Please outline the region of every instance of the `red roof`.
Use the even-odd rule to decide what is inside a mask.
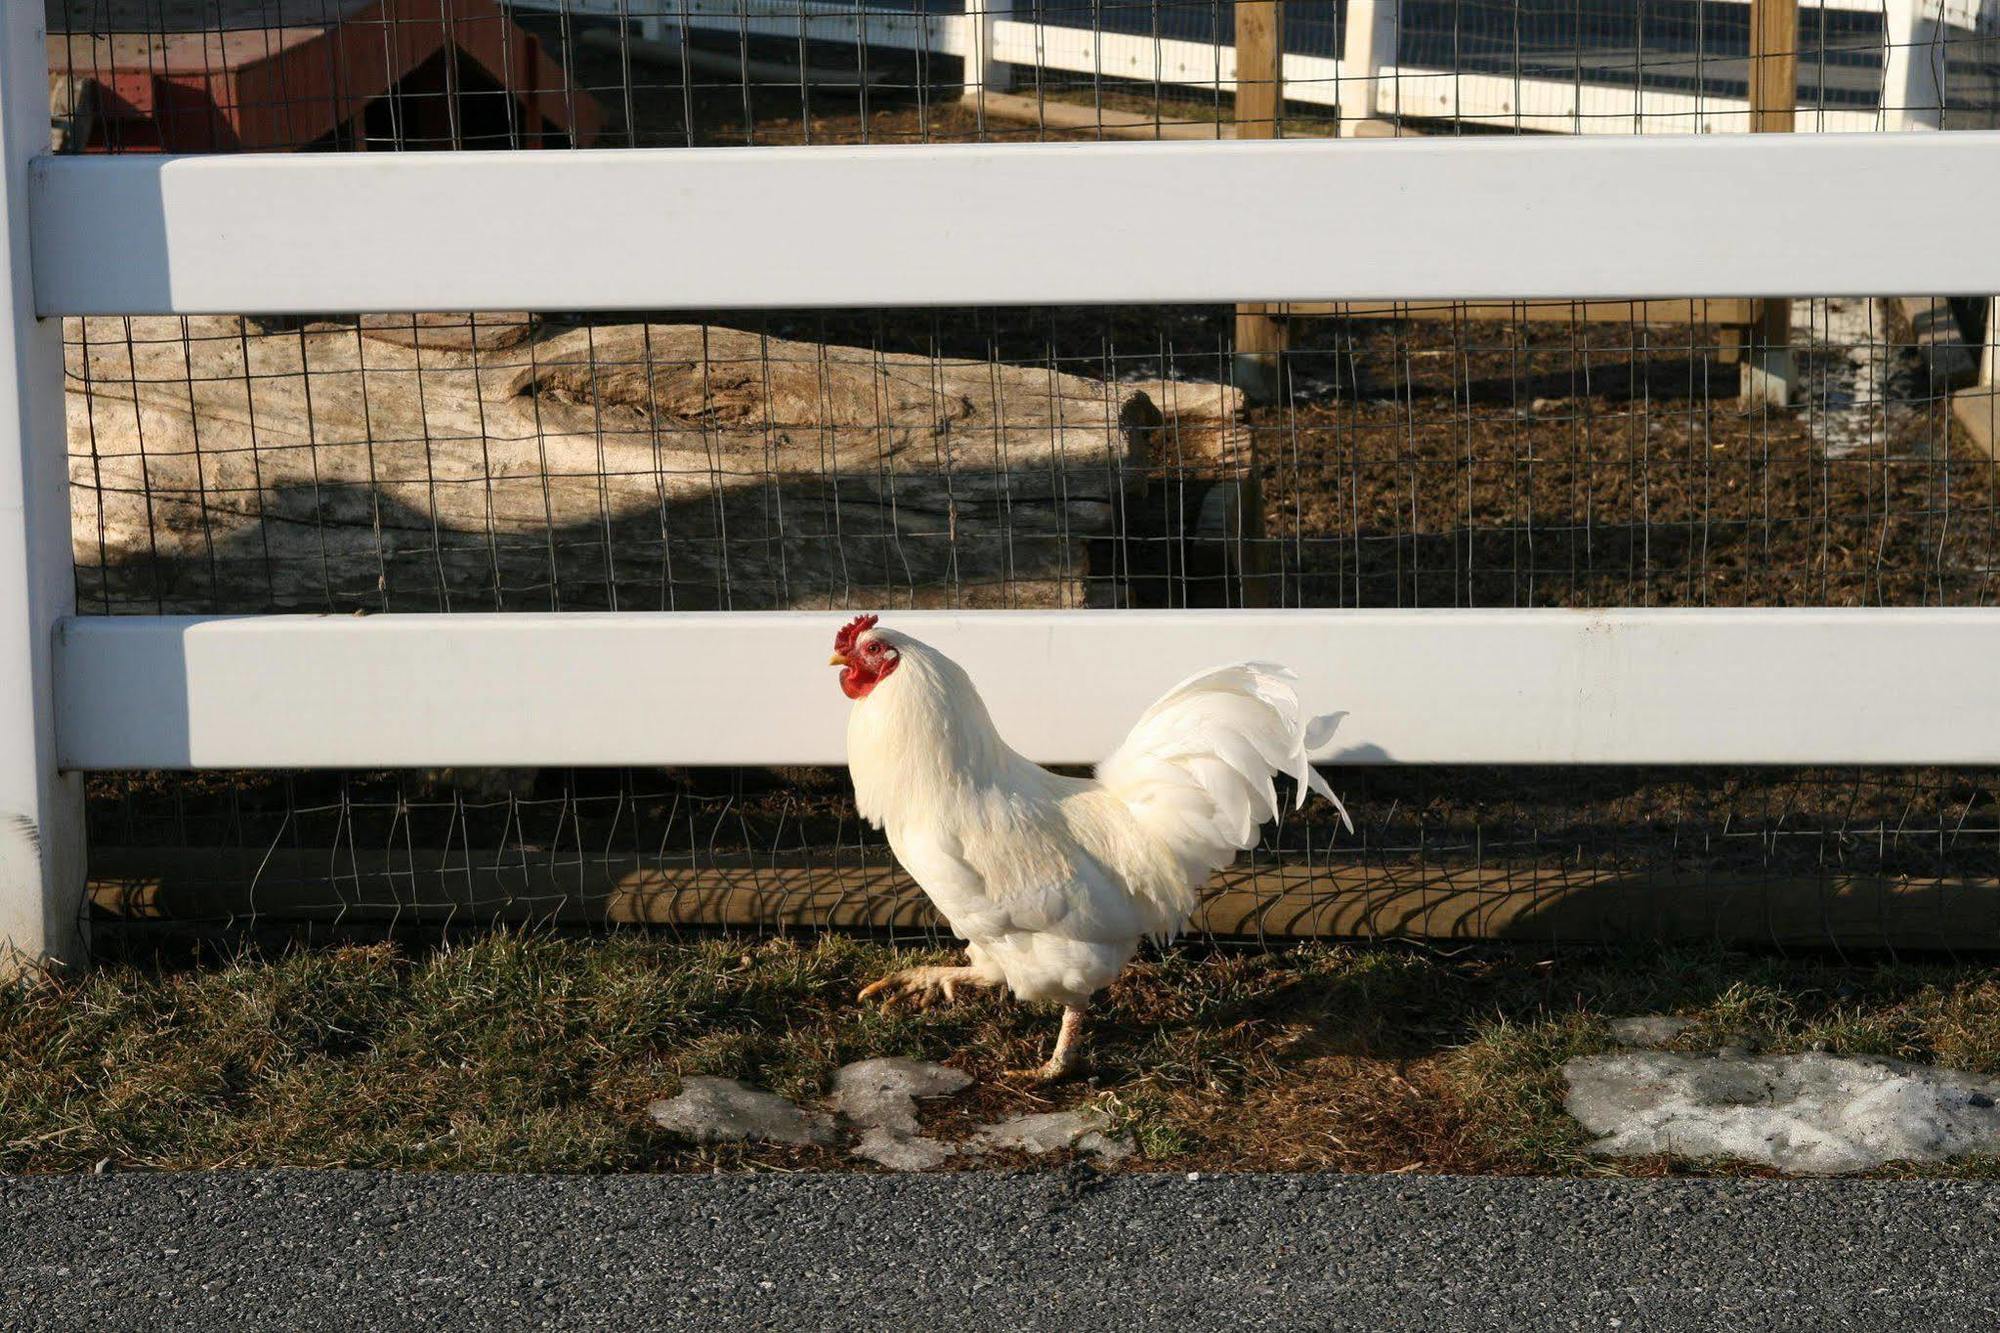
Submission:
[[[263,0],[236,17],[264,16],[269,26],[229,26],[228,3],[201,7],[206,27],[177,30],[172,8],[153,0],[128,17],[114,4],[102,19],[90,13],[104,1],[73,0],[68,24],[132,22],[134,30],[54,31],[63,17],[52,10],[49,51],[52,81],[63,89],[84,150],[193,152],[331,147],[539,147],[554,140],[588,146],[600,130],[601,110],[587,92],[567,85],[564,69],[490,0]]]

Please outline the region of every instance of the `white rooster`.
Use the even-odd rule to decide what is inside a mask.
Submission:
[[[862,615],[839,631],[831,661],[853,706],[846,745],[859,814],[884,831],[891,849],[968,948],[965,966],[909,968],[865,987],[860,997],[953,998],[957,986],[1005,984],[1021,1000],[1059,1002],[1065,1007],[1054,1053],[1033,1075],[1054,1080],[1073,1071],[1089,999],[1119,973],[1145,939],[1168,940],[1185,926],[1207,878],[1256,842],[1261,824],[1279,813],[1272,773],[1285,772],[1296,782],[1301,805],[1309,788],[1331,799],[1351,832],[1346,810],[1306,757],[1331,734],[1338,716],[1304,720],[1284,667],[1250,662],[1203,671],[1173,688],[1142,715],[1119,749],[1097,766],[1095,780],[1056,775],[1019,755],[1002,740],[968,674],[937,650]]]

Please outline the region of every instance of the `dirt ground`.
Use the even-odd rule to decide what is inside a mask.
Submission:
[[[2000,471],[1954,436],[1944,385],[1929,383],[1893,322],[1870,331],[1901,364],[1900,399],[1860,424],[1870,447],[1836,460],[1816,439],[1815,418],[1858,410],[1832,394],[1779,409],[1738,405],[1738,367],[1722,358],[1723,331],[1702,325],[1295,320],[1286,401],[1253,412],[1271,567],[1285,606],[1989,605],[2000,591]],[[614,50],[577,43],[579,81],[615,93],[610,137],[645,144],[891,143],[1096,138],[1095,132],[982,117],[951,95],[938,73],[878,65],[878,87],[859,98],[712,73],[634,61],[630,76]],[[1041,364],[1112,377],[1228,378],[1232,323],[1228,308],[1121,308],[706,315],[791,336]],[[1217,114],[1198,98],[1160,101],[1138,87],[1111,92],[1105,105],[1190,119]],[[1797,341],[1804,375],[1849,349]],[[1104,101],[1100,90],[1044,85],[1052,100]]]

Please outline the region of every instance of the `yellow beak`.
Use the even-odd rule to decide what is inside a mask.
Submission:
[[[845,666],[849,665],[849,659],[842,653],[836,652],[830,657],[828,665],[833,666]]]

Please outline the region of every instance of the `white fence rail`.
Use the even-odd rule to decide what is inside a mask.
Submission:
[[[1120,143],[625,150],[511,154],[41,158],[29,181],[40,314],[918,305],[1341,299],[1619,298],[1963,293],[2000,287],[1989,221],[2000,208],[2000,131],[1918,136],[1429,139],[1394,142]],[[647,245],[623,250],[594,243],[597,218],[644,218]],[[813,200],[813,245],[798,246],[798,200]],[[1935,206],[1937,182],[1953,181],[1953,207]],[[1245,210],[1241,200],[1280,197],[1284,208]],[[1062,200],[1061,208],[1022,207],[1025,200]],[[1864,180],[1872,206],[1852,206]]]
[[[686,41],[690,36],[779,38],[957,57],[967,60],[966,95],[1013,86],[1011,66],[1233,95],[1237,74],[1234,46],[1016,20],[1006,0],[968,0],[963,13],[903,13],[842,0],[688,0],[664,12],[649,8],[634,20],[648,40]],[[1286,54],[1282,67],[1287,101],[1338,110],[1343,120],[1404,115],[1562,133],[1723,132],[1748,130],[1751,113],[1747,99],[1593,81],[1582,70],[1571,80],[1399,63],[1403,7],[1395,0],[1348,0],[1340,56]],[[1801,105],[1797,129],[1830,132],[1935,128],[1940,120],[1938,68],[1947,31],[1967,32],[1986,19],[1983,6],[1908,0],[1802,0],[1800,9],[1880,14],[1883,27],[1881,76],[1876,107]],[[517,7],[624,18],[635,10],[628,0],[526,0]]]
[[[836,759],[844,705],[820,661],[836,615],[287,617],[247,620],[74,619],[58,315],[92,312],[938,304],[1223,299],[1945,292],[2000,289],[2000,258],[1983,225],[2000,201],[2000,135],[1573,141],[1014,146],[76,161],[48,159],[45,51],[38,6],[10,5],[0,23],[0,222],[7,244],[0,400],[0,935],[29,958],[74,956],[83,868],[78,768],[199,765],[818,762]],[[1881,762],[2000,762],[2000,693],[1991,689],[2000,611],[1583,613],[1270,613],[1215,617],[1108,612],[906,618],[981,670],[1004,728],[1038,759],[1089,758],[1172,677],[1219,657],[1264,653],[1304,669],[1315,704],[1351,713],[1334,754],[1366,760]],[[626,254],[548,240],[617,212],[646,220],[652,243]],[[791,244],[802,198],[822,231],[810,256]],[[1876,207],[1831,206],[1827,191],[1865,182]],[[1756,228],[1722,226],[1714,199],[1735,199]],[[1938,180],[1957,183],[1954,209],[1928,206]],[[1237,199],[1283,196],[1285,209],[1242,210]],[[1102,223],[1087,243],[1054,216]],[[1061,198],[1063,210],[997,205]]]
[[[973,674],[1009,742],[1045,763],[1091,763],[1110,752],[1145,705],[1179,680],[1224,656],[1292,663],[1310,704],[1348,714],[1323,759],[1335,763],[1970,763],[2000,759],[2000,699],[1990,685],[2000,652],[2000,614],[1980,609],[1796,610],[900,612],[884,618],[953,654]],[[56,658],[61,763],[83,769],[844,763],[847,708],[825,660],[842,613],[699,613],[75,618],[63,623]]]

